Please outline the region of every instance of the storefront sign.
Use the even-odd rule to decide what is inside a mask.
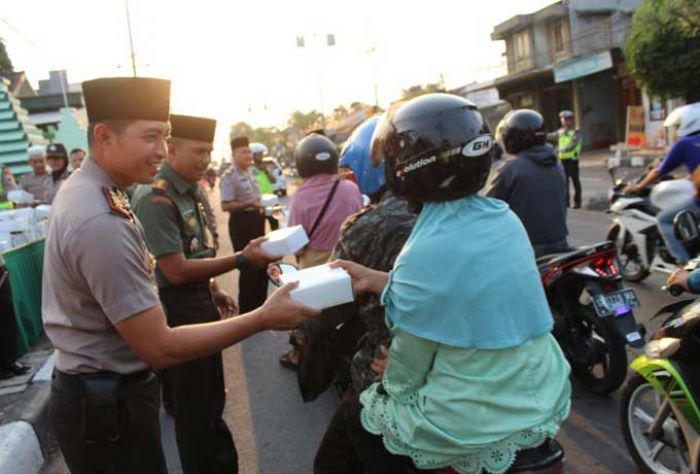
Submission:
[[[553,71],[555,83],[560,83],[589,75],[612,68],[613,64],[612,57],[609,50],[568,61],[559,65],[555,66]]]
[[[645,130],[644,108],[641,106],[628,106],[627,110],[626,143],[629,147],[640,148],[644,146],[646,141]]]

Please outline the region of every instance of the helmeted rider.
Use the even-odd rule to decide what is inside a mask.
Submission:
[[[568,232],[566,220],[567,183],[564,170],[551,146],[546,143],[546,134],[543,117],[538,112],[526,109],[509,112],[497,127],[496,139],[511,157],[499,168],[486,191],[487,196],[505,201],[520,219],[524,225],[537,256],[565,251],[569,248],[567,240]]]
[[[335,261],[351,275],[356,293],[380,294],[392,337],[387,364],[380,381],[372,384],[357,397],[343,401],[332,420],[316,458],[314,474],[345,472],[385,473],[451,467],[463,472],[503,474],[521,461],[520,453],[542,446],[548,448],[570,408],[569,366],[551,332],[552,318],[524,227],[504,202],[478,195],[489,175],[493,138],[476,106],[464,98],[447,94],[428,94],[410,100],[388,111],[376,130],[371,150],[376,162],[384,161],[387,188],[396,195],[423,205],[417,221],[390,273],[373,270],[349,261]]]
[[[665,121],[663,126],[677,128],[678,139],[658,167],[652,170],[637,184],[630,184],[625,188],[625,192],[630,193],[638,192],[654,183],[658,177],[667,174],[684,165],[691,175],[700,164],[700,101],[674,110]],[[689,261],[691,257],[681,242],[675,237],[673,227],[673,220],[676,215],[683,210],[697,208],[692,194],[688,194],[686,198],[676,206],[664,209],[657,215],[657,224],[660,232],[669,250],[679,265],[683,265]]]

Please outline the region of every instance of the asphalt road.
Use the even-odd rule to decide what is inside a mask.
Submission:
[[[304,404],[299,394],[295,374],[281,368],[277,361],[278,355],[287,349],[287,334],[268,332],[259,334],[224,352],[227,395],[225,419],[234,434],[239,454],[241,473],[294,474],[311,472],[314,454],[336,404],[335,395],[329,392],[313,403]],[[567,472],[584,474],[605,473],[625,474],[637,472],[626,449],[618,423],[619,393],[603,397],[589,394],[574,381],[573,409],[558,438],[566,450]],[[572,245],[590,244],[603,240],[609,222],[608,216],[604,213],[575,210],[568,216]],[[660,275],[652,275],[644,283],[628,285],[637,291],[643,306],[636,312],[638,320],[646,324],[648,330],[653,331],[657,327],[648,324],[648,320],[660,306],[673,299],[659,290],[664,280]],[[181,472],[172,429],[172,420],[166,415],[162,415],[163,443],[171,473]],[[233,294],[237,293],[237,272],[233,271],[219,279],[221,286]],[[44,472],[67,472],[60,458],[51,460]],[[589,175],[585,178],[597,188],[604,189],[606,177],[601,173],[595,176]],[[223,236],[227,236],[225,216],[219,214],[218,222]],[[228,239],[223,237],[221,251],[223,255],[231,251]],[[631,360],[639,351],[631,351],[628,355]]]
[[[250,339],[225,352],[226,375],[229,393],[226,420],[232,428],[239,447],[242,473],[310,473],[316,448],[335,407],[335,397],[331,392],[311,404],[304,404],[299,395],[294,374],[279,367],[276,356],[286,349],[286,334],[265,333]],[[619,392],[605,397],[592,395],[574,381],[573,411],[558,436],[566,451],[568,473],[633,473],[637,471],[625,447],[618,422]],[[569,222],[573,245],[591,244],[603,240],[610,218],[602,212],[571,211]],[[673,299],[660,290],[664,280],[660,275],[652,275],[644,283],[628,285],[636,290],[643,305],[636,313],[638,319],[652,332],[658,323],[650,325],[648,320],[658,308]],[[639,351],[629,351],[630,362]]]

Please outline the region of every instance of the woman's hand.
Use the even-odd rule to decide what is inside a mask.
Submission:
[[[356,263],[344,260],[337,260],[331,263],[331,268],[343,268],[349,274],[352,279],[353,287],[354,291],[359,294],[366,293],[381,294],[388,282],[388,274],[384,272],[373,270]]]
[[[379,381],[383,379],[383,376],[389,361],[389,350],[383,344],[380,349],[384,357],[372,359],[371,368],[375,375],[375,381]]]
[[[690,273],[683,269],[678,269],[670,275],[667,281],[666,286],[669,288],[674,285],[680,286],[689,292],[688,284],[688,280]]]

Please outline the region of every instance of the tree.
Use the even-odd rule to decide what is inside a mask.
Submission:
[[[401,100],[409,100],[415,97],[430,93],[445,92],[440,86],[439,84],[432,83],[424,86],[420,85],[415,85],[403,90]]]
[[[230,140],[231,140],[237,137],[244,136],[252,138],[254,134],[254,130],[252,126],[245,122],[238,122],[231,127],[230,134]]]
[[[337,121],[337,120],[341,120],[346,116],[348,115],[349,111],[342,105],[337,106],[333,111],[332,118]]]
[[[640,84],[651,94],[664,98],[683,97],[688,103],[700,101],[700,88],[698,84],[700,74],[700,2],[684,0],[645,0],[634,14],[632,29],[626,47],[626,56],[629,67]]]
[[[296,129],[299,132],[303,133],[312,128],[320,126],[323,117],[321,113],[314,110],[305,113],[298,110],[292,113],[288,121],[288,125],[292,128]]]
[[[280,141],[281,132],[275,127],[261,127],[254,129],[253,133],[251,136],[251,141],[265,144],[268,148],[268,150],[272,150],[273,146]]]
[[[14,71],[13,65],[10,59],[5,46],[4,39],[0,38],[0,73],[5,73]]]

